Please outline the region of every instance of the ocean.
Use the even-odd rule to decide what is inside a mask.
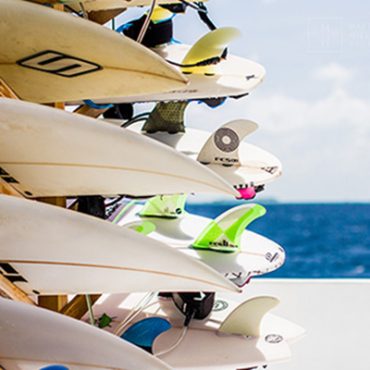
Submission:
[[[286,263],[279,269],[263,277],[302,278],[370,278],[370,204],[266,204],[267,214],[261,218],[254,221],[248,228],[279,243],[286,251]],[[214,218],[237,204],[219,203],[188,203],[186,208],[188,212]]]

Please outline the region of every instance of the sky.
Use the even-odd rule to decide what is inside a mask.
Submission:
[[[250,143],[260,146],[278,157],[283,165],[283,176],[267,186],[261,198],[273,198],[286,202],[333,202],[370,201],[370,70],[369,66],[370,46],[370,4],[360,0],[349,1],[339,0],[314,1],[294,0],[210,0],[207,5],[212,20],[219,26],[233,26],[240,29],[242,36],[230,45],[229,52],[255,61],[263,65],[267,72],[264,82],[247,97],[239,100],[230,99],[222,106],[216,109],[209,108],[202,104],[192,103],[186,112],[186,122],[188,126],[214,131],[223,124],[234,119],[251,119],[259,124],[259,129],[247,139]],[[189,9],[185,15],[177,16],[174,20],[175,39],[190,45],[208,31],[195,12]],[[142,15],[142,8],[126,12],[119,22]]]

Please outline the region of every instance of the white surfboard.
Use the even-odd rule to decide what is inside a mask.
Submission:
[[[66,4],[72,7],[76,10],[80,9],[79,3],[83,4],[85,9],[87,12],[104,10],[113,9],[118,9],[132,7],[143,6],[147,6],[151,5],[152,0],[29,0],[43,4],[54,4],[58,3],[62,4]],[[179,3],[179,1],[173,0],[157,0],[156,3],[159,4],[166,4]],[[188,2],[193,2],[197,0],[188,0]],[[201,1],[204,2],[205,0]]]
[[[242,140],[255,131],[259,127],[255,122],[247,120],[234,120],[225,124],[212,133],[202,130],[190,128],[186,128],[186,133],[169,134],[165,132],[148,133],[142,132],[147,136],[168,145],[200,162],[229,182],[243,194],[243,189],[252,188],[265,185],[273,181],[282,174],[282,165],[278,158],[267,151]],[[140,132],[139,125],[134,125],[130,128],[136,132]]]
[[[28,200],[2,195],[0,199],[0,272],[28,293],[41,294],[109,293],[144,291],[192,291],[203,290],[207,291],[220,290],[238,291],[236,286],[206,265],[162,243],[105,221],[73,211]]]
[[[113,31],[89,21],[45,7],[19,0],[0,0],[0,36],[2,40],[0,48],[0,75],[21,99],[42,103],[87,99],[119,97],[155,93],[172,90],[186,85],[186,78],[178,71],[153,52],[133,41]]]
[[[269,312],[265,313],[259,322],[254,321],[248,321],[248,312],[252,306],[248,303],[254,295],[246,297],[241,295],[236,299],[228,293],[217,293],[215,299],[214,306],[209,316],[203,320],[191,320],[189,327],[204,330],[218,330],[228,317],[233,319],[229,323],[234,321],[239,329],[247,327],[248,322],[252,323],[254,327],[259,327],[259,336],[265,336],[269,333],[273,332],[278,333],[290,344],[294,344],[305,335],[305,329],[299,325],[287,319]],[[104,313],[115,319],[105,329],[120,336],[132,323],[148,317],[160,317],[168,319],[174,327],[181,327],[184,322],[184,316],[175,305],[172,298],[155,296],[147,303],[142,311],[138,312],[138,302],[142,302],[147,295],[144,293],[133,293],[129,294],[111,294],[103,295],[95,304],[93,308],[95,318],[99,318]],[[241,316],[234,320],[232,316],[237,317],[232,313],[240,311]],[[137,312],[135,318],[126,320],[128,315]],[[88,314],[83,318],[88,322]],[[121,324],[125,319],[125,325]]]
[[[113,335],[89,325],[54,312],[22,303],[0,298],[0,367],[9,370],[15,369],[20,370],[37,370],[49,365],[63,365],[70,370],[85,369],[108,369],[135,370],[139,368],[144,369],[169,370],[169,366],[155,357],[127,342],[120,339]]]
[[[149,102],[160,101],[193,100],[222,97],[239,97],[247,94],[255,88],[263,81],[265,74],[265,69],[258,63],[239,57],[229,54],[226,60],[221,60],[218,64],[205,67],[189,68],[178,68],[185,73],[190,83],[186,86],[163,93],[158,93],[132,96],[107,99],[100,99],[96,102],[107,103]],[[202,38],[193,46],[181,44],[171,44],[157,47],[152,49],[165,59],[177,63],[193,63],[198,60],[203,60],[210,59],[211,56],[220,56],[231,40],[233,38],[239,35],[239,31],[233,28],[224,28],[220,28],[207,34]],[[198,58],[193,58],[187,62],[187,58],[192,52],[192,50],[196,50]],[[203,55],[202,50],[208,51],[208,53]],[[212,37],[215,32],[217,37]]]
[[[224,180],[212,171],[170,148],[131,131],[117,127],[111,124],[57,109],[9,99],[0,99],[0,176],[18,191],[28,197],[126,194],[136,196],[185,192],[214,192],[237,196],[237,192]]]
[[[154,225],[153,230],[147,234],[151,238],[161,241],[194,258],[202,261],[226,276],[232,280],[236,284],[241,287],[249,281],[251,277],[261,275],[275,270],[282,266],[285,260],[285,253],[282,247],[271,240],[256,233],[246,230],[242,233],[240,244],[240,249],[230,253],[225,253],[214,250],[206,249],[196,249],[192,247],[199,237],[207,230],[207,226],[214,224],[224,227],[229,219],[235,221],[254,204],[247,204],[230,210],[213,221],[208,218],[188,213],[174,219],[169,219],[157,217],[150,217],[140,216],[140,213],[143,209],[141,205],[134,206],[130,208],[119,223],[123,227],[134,229],[141,225],[145,222]],[[221,234],[218,239],[212,241],[216,247],[228,244]]]
[[[205,320],[192,320],[183,340],[174,350],[163,356],[158,356],[177,369],[187,368],[192,369],[204,368],[209,369],[231,369],[248,368],[259,365],[265,365],[275,362],[289,359],[290,355],[289,343],[303,335],[304,331],[301,327],[268,311],[279,302],[274,297],[255,297],[245,300],[241,303],[220,294],[216,299],[213,310]],[[110,295],[103,297],[94,306],[95,318],[105,313],[114,318],[110,326],[105,329],[118,335],[126,332],[133,324],[139,322],[143,319],[156,317],[168,320],[173,327],[169,330],[161,334],[154,340],[153,353],[157,353],[171,347],[177,340],[181,334],[184,321],[184,317],[177,308],[171,298],[156,297],[146,304],[141,312],[132,309],[139,301],[143,302],[144,294],[132,294],[128,295]],[[244,334],[222,332],[225,326],[234,326]],[[130,313],[132,318],[124,322]]]

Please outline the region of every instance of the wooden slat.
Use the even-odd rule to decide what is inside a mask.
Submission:
[[[125,8],[120,8],[122,9],[114,9],[95,11],[89,12],[88,15],[89,20],[90,20],[101,25],[102,25],[110,21],[117,16],[126,10]]]
[[[54,205],[65,208],[66,206],[66,198],[64,197],[40,197],[35,199],[38,200],[38,201],[49,204]]]
[[[90,107],[87,105],[82,105],[75,109],[74,113],[82,114],[83,115],[94,118],[97,118],[107,110],[108,109],[97,109]]]
[[[55,296],[38,296],[38,305],[44,308],[54,311],[58,312],[67,304],[68,300],[67,295],[59,295]],[[66,197],[41,197],[37,199],[38,201],[49,204],[65,208],[66,206]]]
[[[4,181],[5,180],[0,179],[0,193],[2,194],[14,196],[22,198],[24,198],[23,195],[22,195],[15,190],[14,188]]]
[[[3,97],[15,99],[19,99],[19,98],[12,89],[8,86],[4,80],[0,78],[0,97]]]
[[[87,313],[88,309],[85,295],[77,295],[68,303],[60,310],[60,313],[76,319],[80,319]],[[101,295],[90,295],[91,303],[93,304],[98,300]]]
[[[12,283],[2,275],[0,273],[0,290],[1,290],[10,298],[15,301],[23,302],[25,303],[34,305],[35,304],[28,296],[25,292]]]
[[[68,300],[67,296],[65,295],[60,295],[56,296],[39,296],[38,299],[38,305],[41,307],[46,308],[53,311],[58,312],[67,304]]]
[[[44,104],[44,105],[52,107],[59,109],[60,109],[64,110],[65,108],[65,103],[61,102],[56,102],[54,103],[48,103]]]
[[[59,3],[57,3],[53,5],[53,8],[56,10],[60,11],[64,11],[64,5]]]

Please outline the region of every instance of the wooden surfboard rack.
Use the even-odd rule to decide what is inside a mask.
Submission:
[[[12,283],[5,277],[1,274],[0,275],[0,290],[5,293],[6,296],[15,301],[17,301],[29,304],[35,305],[35,302],[29,298],[27,294],[22,290]]]

